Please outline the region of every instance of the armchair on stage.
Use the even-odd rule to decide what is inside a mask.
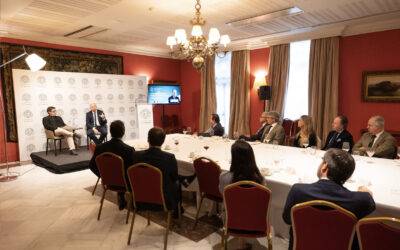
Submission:
[[[54,131],[49,130],[45,129],[46,139],[46,155],[48,154],[49,142],[49,141],[53,140],[54,146],[54,152],[56,157],[57,155],[57,140],[59,144],[59,150],[61,153],[61,140],[64,139],[64,136],[60,135],[61,136],[56,136],[54,132]]]

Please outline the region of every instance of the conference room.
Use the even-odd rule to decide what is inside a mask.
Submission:
[[[0,0],[0,249],[318,249],[400,249],[400,72],[400,0],[355,0],[337,1],[315,0],[249,0],[233,1],[211,0],[24,0],[18,1]]]

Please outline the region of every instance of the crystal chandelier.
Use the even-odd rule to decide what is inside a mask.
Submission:
[[[211,28],[209,31],[208,40],[203,34],[202,27],[205,23],[205,20],[201,17],[200,8],[201,10],[200,0],[196,0],[195,10],[196,8],[195,17],[191,20],[191,24],[193,25],[190,38],[187,38],[186,31],[183,29],[175,29],[175,36],[168,36],[166,43],[171,49],[170,55],[175,58],[191,60],[193,67],[199,70],[204,66],[205,59],[210,56],[217,53],[220,44],[224,46],[224,49],[230,43],[230,39],[228,35],[220,35],[218,28]]]

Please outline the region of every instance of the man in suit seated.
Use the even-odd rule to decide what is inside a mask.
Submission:
[[[323,150],[327,150],[331,148],[336,148],[341,149],[344,142],[348,142],[350,147],[350,151],[353,147],[354,143],[352,135],[347,130],[348,120],[346,116],[340,115],[336,117],[335,118],[332,124],[332,126],[333,130],[329,132],[329,133],[326,139],[325,146],[321,149]]]
[[[374,116],[369,119],[367,127],[368,132],[364,133],[359,141],[355,144],[353,148],[353,152],[357,152],[361,155],[366,155],[366,151],[369,149],[374,152],[373,157],[392,159],[396,158],[396,152],[397,150],[396,145],[397,143],[394,137],[388,132],[384,131],[384,127],[385,123],[383,116]]]
[[[80,141],[81,135],[74,130],[71,126],[67,126],[64,122],[62,118],[56,114],[56,108],[50,105],[47,109],[48,116],[44,117],[42,121],[44,128],[53,132],[55,136],[64,136],[67,142],[70,152],[71,155],[77,155],[76,149],[76,145],[78,146],[80,145]]]
[[[238,138],[240,139],[243,139],[247,141],[263,141],[265,134],[265,130],[268,126],[267,119],[267,112],[263,112],[261,115],[259,121],[260,119],[261,127],[257,130],[256,134],[248,136],[242,135]]]
[[[213,114],[212,113],[210,122],[211,124],[210,128],[205,131],[204,133],[201,133],[198,135],[206,137],[215,136],[223,136],[224,134],[224,128],[220,123],[220,119],[218,114]]]
[[[174,210],[174,217],[177,217],[178,211],[178,204],[180,204],[181,198],[181,191],[179,182],[177,161],[174,154],[169,153],[161,150],[161,147],[165,140],[166,135],[163,129],[158,127],[154,127],[148,131],[148,137],[149,149],[143,151],[139,151],[135,152],[134,156],[134,160],[133,164],[138,163],[146,163],[151,165],[161,170],[163,177],[163,187],[165,200],[167,208]],[[138,208],[153,209],[157,210],[161,208],[161,207],[148,204],[137,204]]]
[[[125,131],[125,127],[123,122],[119,120],[114,120],[110,125],[111,140],[97,146],[96,147],[93,155],[90,161],[89,166],[90,169],[96,176],[101,177],[95,161],[96,157],[104,152],[108,152],[113,153],[121,157],[124,162],[124,166],[125,170],[133,164],[133,154],[135,150],[134,148],[126,144],[122,140],[123,135],[124,137]],[[124,192],[118,193],[119,209],[121,210],[126,207],[126,202],[124,196]],[[118,168],[114,171],[120,171]]]
[[[320,181],[310,184],[294,184],[288,194],[283,213],[283,220],[290,225],[292,224],[291,211],[292,207],[297,204],[313,200],[325,200],[334,203],[355,214],[358,219],[362,218],[373,212],[375,209],[375,203],[372,197],[372,192],[365,187],[360,186],[357,191],[350,191],[342,185],[350,178],[354,171],[355,167],[355,162],[353,157],[348,153],[339,149],[329,149],[324,155],[323,160],[318,169],[317,175]],[[290,236],[289,249],[292,249],[293,244],[292,231],[292,227],[290,230]]]
[[[265,128],[264,133],[262,136],[263,140],[262,141],[269,144],[274,144],[283,145],[284,143],[285,137],[285,133],[284,129],[279,123],[280,119],[280,115],[278,112],[274,111],[270,111],[266,113],[266,120],[268,124],[269,125]]]
[[[103,142],[107,135],[107,120],[106,120],[104,112],[102,110],[98,110],[97,107],[96,103],[92,103],[91,105],[90,103],[90,111],[86,113],[86,120],[87,136],[97,145]],[[96,134],[100,134],[99,138],[96,137]]]

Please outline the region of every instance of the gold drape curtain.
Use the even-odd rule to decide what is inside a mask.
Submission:
[[[236,51],[232,52],[231,67],[231,81],[230,104],[229,132],[229,136],[231,139],[236,131],[240,134],[250,134],[250,128],[249,124],[250,120],[250,50],[244,50],[242,51]]]
[[[277,111],[282,114],[284,110],[284,106],[289,72],[289,54],[290,56],[289,44],[283,44],[281,45],[275,45],[270,48],[269,67],[269,71],[268,76],[267,83],[271,84],[271,101],[268,110],[272,110]]]
[[[216,98],[215,75],[215,57],[213,56],[207,59],[205,65],[202,69],[201,74],[201,100],[200,107],[199,128],[199,132],[203,132],[210,127],[210,115],[216,112]]]
[[[329,38],[325,38],[313,40],[311,42],[309,72],[309,115],[312,116],[313,122],[317,134],[323,141],[331,129],[331,123],[333,118],[337,115],[338,109],[338,89],[339,67],[339,37],[331,37]]]

